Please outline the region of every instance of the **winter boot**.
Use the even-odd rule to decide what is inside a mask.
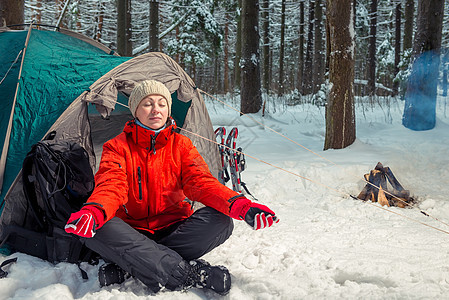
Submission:
[[[98,275],[99,280],[100,284],[101,287],[106,286],[113,284],[119,284],[125,281],[128,278],[131,276],[117,265],[113,263],[105,263],[99,268]]]
[[[204,260],[197,259],[189,262],[182,260],[169,277],[165,287],[170,290],[186,290],[193,287],[210,289],[219,294],[224,295],[228,293],[231,287],[231,279],[229,271],[224,266],[212,266]]]
[[[203,288],[210,289],[217,293],[221,295],[226,295],[229,291],[231,287],[231,277],[228,269],[223,266],[212,266],[207,262],[200,259],[189,261],[191,268],[189,275],[189,279],[192,285],[198,288]]]

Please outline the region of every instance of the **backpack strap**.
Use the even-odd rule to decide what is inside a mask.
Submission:
[[[53,140],[56,136],[56,131],[52,131],[50,132],[45,136],[43,140]]]
[[[34,155],[36,151],[36,144],[32,149],[27,155],[23,161],[22,170],[23,191],[26,199],[37,222],[42,229],[48,229],[48,223],[45,218],[45,214],[43,210],[39,207],[37,199],[35,182],[37,179],[32,173],[34,162]]]
[[[33,231],[20,226],[10,224],[5,226],[3,233],[1,237],[2,241],[0,247],[6,245],[14,251],[25,253],[46,260],[48,260],[46,237],[45,233]]]
[[[80,270],[81,275],[84,281],[87,281],[89,279],[88,276],[87,272],[83,269],[82,270],[81,263],[82,262],[77,262],[76,265],[77,265],[79,270]]]
[[[15,263],[17,261],[17,257],[10,259],[4,261],[0,266],[0,278],[5,278],[8,274],[8,272],[4,271],[2,268],[12,263]]]

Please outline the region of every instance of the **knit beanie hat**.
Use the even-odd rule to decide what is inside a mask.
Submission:
[[[149,95],[161,95],[167,100],[169,117],[171,115],[171,111],[172,101],[171,94],[167,87],[162,83],[158,81],[154,80],[145,80],[136,85],[130,94],[128,102],[128,106],[134,118],[135,117],[135,113],[138,106],[142,99]]]

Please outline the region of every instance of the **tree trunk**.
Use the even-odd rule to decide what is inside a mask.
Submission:
[[[327,51],[330,53],[329,62],[329,76],[330,88],[326,110],[326,130],[324,150],[331,149],[339,149],[344,148],[352,144],[355,140],[355,124],[354,101],[353,89],[354,77],[354,24],[351,19],[352,17],[352,0],[327,0],[327,30],[330,49]]]
[[[323,53],[323,29],[322,25],[323,17],[322,0],[315,0],[315,22],[314,27],[315,25],[314,31],[315,29],[314,36],[315,34],[314,43],[314,48],[313,71],[313,94],[317,93],[320,89],[324,81],[324,65],[325,57]]]
[[[395,78],[396,76],[399,72],[399,67],[401,51],[401,5],[400,3],[396,5],[395,16],[395,45],[394,50],[395,48],[394,69],[394,73],[392,77]],[[399,82],[395,80],[393,82],[393,95],[397,95],[398,94]]]
[[[241,113],[255,113],[260,110],[262,102],[260,75],[260,64],[258,18],[259,19],[259,0],[242,0],[242,42],[241,79]]]
[[[131,0],[117,0],[117,51],[120,55],[125,56],[132,56],[132,52],[131,29]]]
[[[102,11],[100,11],[98,16],[97,23],[97,27],[96,40],[100,41],[102,37],[103,26],[104,22],[104,12]],[[120,53],[119,50],[118,52]]]
[[[159,25],[159,1],[157,0],[150,0],[150,12],[149,39],[149,51],[152,52],[158,52],[159,50],[159,36],[158,38],[159,33],[158,29]]]
[[[42,22],[42,0],[36,0],[35,7],[33,10],[32,19],[33,20],[35,20],[37,24],[41,24]]]
[[[374,96],[376,92],[376,53],[377,17],[378,12],[377,11],[378,4],[377,3],[378,0],[371,0],[370,13],[370,33],[369,38],[368,57],[367,92],[368,96]]]
[[[23,24],[24,22],[24,0],[0,0],[0,27],[4,25],[8,25]],[[22,27],[17,29],[24,29]]]
[[[357,1],[359,0],[353,0],[353,23],[355,27],[356,25],[355,26],[357,19],[357,17],[356,19],[357,13]]]
[[[131,14],[132,6],[131,1],[133,0],[127,0],[126,7],[126,32],[125,30],[126,38],[126,56],[132,56],[133,54],[132,34],[132,19]]]
[[[164,49],[164,40],[160,38],[159,39],[160,35],[158,32],[158,40],[159,42],[158,47],[158,51],[162,52],[162,49]],[[159,20],[158,31],[160,26],[161,23],[164,24],[164,16],[160,14],[159,15]],[[159,12],[159,8],[158,6],[158,10]]]
[[[229,67],[228,63],[229,55],[229,47],[228,43],[229,33],[229,20],[228,15],[229,14],[225,13],[225,18],[224,37],[224,41],[223,39],[224,47],[224,72],[223,77],[224,75],[223,82],[223,92],[225,93],[229,92],[230,87],[229,86]]]
[[[446,66],[443,71],[442,84],[442,96],[445,97],[448,95],[448,71]]]
[[[330,30],[329,23],[327,19],[328,18],[327,13],[327,4],[328,6],[327,0],[326,1],[326,19],[325,23],[326,41],[326,57],[325,68],[327,75],[328,76],[329,76],[329,72],[330,56],[331,47],[330,40],[330,35],[331,37],[329,30]],[[354,0],[355,3],[356,0]],[[355,21],[354,24],[356,24]]]
[[[237,16],[237,30],[236,39],[235,52],[234,73],[234,85],[236,89],[240,89],[241,85],[241,69],[240,64],[242,53],[242,0],[238,0],[238,7],[239,13]]]
[[[262,19],[263,41],[262,49],[263,53],[263,77],[262,81],[264,90],[268,93],[270,88],[270,54],[269,23],[269,0],[262,0]]]
[[[61,0],[54,0],[55,4],[55,17],[54,15],[55,20],[58,20],[63,10],[64,4],[65,3]],[[67,27],[62,23],[57,26],[59,26],[63,28]]]
[[[285,12],[286,0],[282,0],[281,5],[281,26],[280,37],[280,41],[279,68],[279,74],[278,91],[278,95],[280,96],[284,94],[284,59],[285,37]]]
[[[304,94],[309,94],[312,92],[313,76],[313,60],[312,62],[313,56],[313,36],[314,10],[315,0],[310,0],[309,5],[309,22],[307,42],[305,60],[304,68],[303,89]]]
[[[220,64],[217,57],[215,57],[214,60],[214,67],[213,71],[214,75],[214,79],[211,86],[213,92],[218,94],[220,91]]]
[[[414,60],[411,72],[407,86],[407,90],[405,98],[405,106],[403,116],[403,125],[408,128],[414,130],[427,130],[435,128],[436,116],[436,101],[440,59],[440,55],[442,35],[442,28],[444,9],[444,0],[435,0],[431,1],[423,0],[419,0],[418,5],[417,29],[413,47],[413,56]]]
[[[81,32],[82,29],[81,26],[82,28],[81,24],[82,26],[81,20],[81,16],[79,10],[78,10],[75,12],[76,16],[76,31]],[[42,0],[38,0],[39,3]]]
[[[191,68],[192,68],[190,75],[193,81],[195,82],[196,80],[196,64],[194,59],[191,64]]]
[[[300,4],[299,19],[300,17],[299,32],[299,46],[298,65],[297,86],[298,89],[300,94],[303,94],[303,85],[304,65],[304,39],[305,41],[304,35],[305,31],[304,30],[304,24],[305,20],[304,11],[304,1],[301,1]]]
[[[175,33],[175,37],[176,41],[179,41],[179,37],[180,31],[179,26],[176,26]],[[179,64],[180,64],[180,53],[176,53],[174,56],[174,60]]]
[[[95,19],[96,21],[96,26],[95,39],[99,41],[101,40],[102,36],[104,20],[104,8],[103,1],[99,1],[98,6],[98,12]]]
[[[403,50],[411,49],[413,45],[412,43],[413,41],[413,35],[414,13],[414,0],[406,0],[405,6],[404,19],[405,19],[404,26],[403,46]]]

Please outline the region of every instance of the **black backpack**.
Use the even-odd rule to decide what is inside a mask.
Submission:
[[[84,246],[76,235],[66,233],[64,227],[71,213],[78,211],[86,201],[94,189],[94,178],[87,151],[76,142],[64,140],[57,141],[53,140],[56,133],[51,131],[48,138],[33,145],[23,162],[22,172],[23,190],[28,204],[26,218],[33,218],[33,228],[15,225],[10,225],[5,229],[7,238],[3,241],[13,250],[29,254],[54,263],[63,262],[77,263],[83,261],[90,261],[95,257],[94,253]]]

